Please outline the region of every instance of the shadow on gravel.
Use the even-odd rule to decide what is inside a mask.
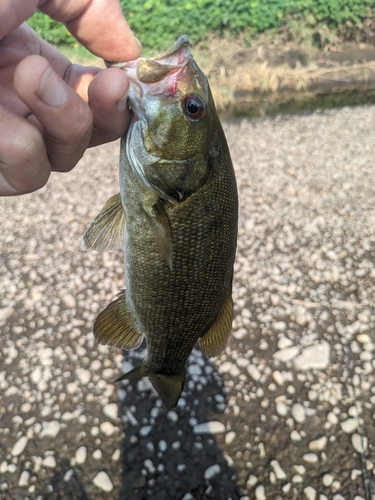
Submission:
[[[90,498],[86,491],[78,471],[71,467],[69,459],[65,458],[60,460],[60,462],[54,475],[51,479],[50,483],[53,487],[53,493],[48,493],[44,496],[44,500],[90,500]]]
[[[195,425],[214,420],[221,421],[220,417],[227,405],[222,381],[213,364],[202,357],[200,351],[194,350],[190,360],[185,388],[177,407],[168,412],[163,408],[159,399],[153,391],[147,379],[129,382],[120,390],[121,411],[125,434],[123,442],[123,476],[120,500],[170,500],[193,499],[238,500],[240,496],[231,459],[223,451],[219,443],[224,441],[224,434],[212,435],[199,435],[194,432]],[[132,353],[133,360],[138,353]],[[134,365],[138,364],[139,360],[134,361]],[[143,358],[143,352],[138,358]]]

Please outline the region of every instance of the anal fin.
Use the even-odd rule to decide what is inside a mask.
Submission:
[[[125,300],[126,290],[123,290],[115,301],[111,302],[98,316],[95,321],[93,331],[96,338],[100,343],[130,350],[135,349],[140,346],[143,338],[142,334],[138,332],[134,319],[127,307]]]
[[[123,207],[121,202],[120,193],[118,193],[110,198],[103,207],[99,214],[93,220],[86,230],[83,236],[82,242],[84,249],[91,249],[99,251],[113,249],[122,249],[124,244],[125,218]]]
[[[199,340],[200,347],[204,355],[208,357],[214,357],[219,355],[224,349],[230,335],[232,326],[233,316],[233,304],[232,297],[229,296],[223,306],[217,318],[211,327]]]

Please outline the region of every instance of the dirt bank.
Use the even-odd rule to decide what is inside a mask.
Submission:
[[[351,90],[364,92],[375,89],[375,44],[337,42],[325,49],[318,49],[310,45],[284,41],[281,37],[272,39],[266,36],[259,39],[248,48],[243,39],[233,40],[213,39],[207,46],[194,51],[210,81],[219,110],[240,109],[260,106],[266,101],[273,106],[293,100],[297,101],[323,94],[336,94]]]

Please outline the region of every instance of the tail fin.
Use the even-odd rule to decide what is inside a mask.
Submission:
[[[116,380],[116,382],[126,379],[131,379],[140,378],[144,376],[148,376],[153,386],[157,392],[165,407],[168,410],[176,406],[183,389],[186,376],[186,370],[180,375],[169,375],[155,374],[151,373],[141,364],[129,372],[123,375]]]

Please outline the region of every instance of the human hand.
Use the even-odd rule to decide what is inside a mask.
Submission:
[[[67,172],[73,168],[82,156],[86,148],[114,140],[124,133],[128,124],[129,116],[126,99],[128,87],[128,81],[125,72],[114,68],[104,70],[94,67],[86,67],[73,64],[57,50],[39,38],[31,28],[21,23],[31,16],[37,7],[52,18],[63,22],[78,41],[96,55],[106,60],[121,61],[136,59],[141,54],[141,48],[124,19],[118,0],[78,0],[74,2],[59,0],[1,0],[0,5],[0,195],[14,195],[27,193],[37,190],[46,184],[51,171]]]

